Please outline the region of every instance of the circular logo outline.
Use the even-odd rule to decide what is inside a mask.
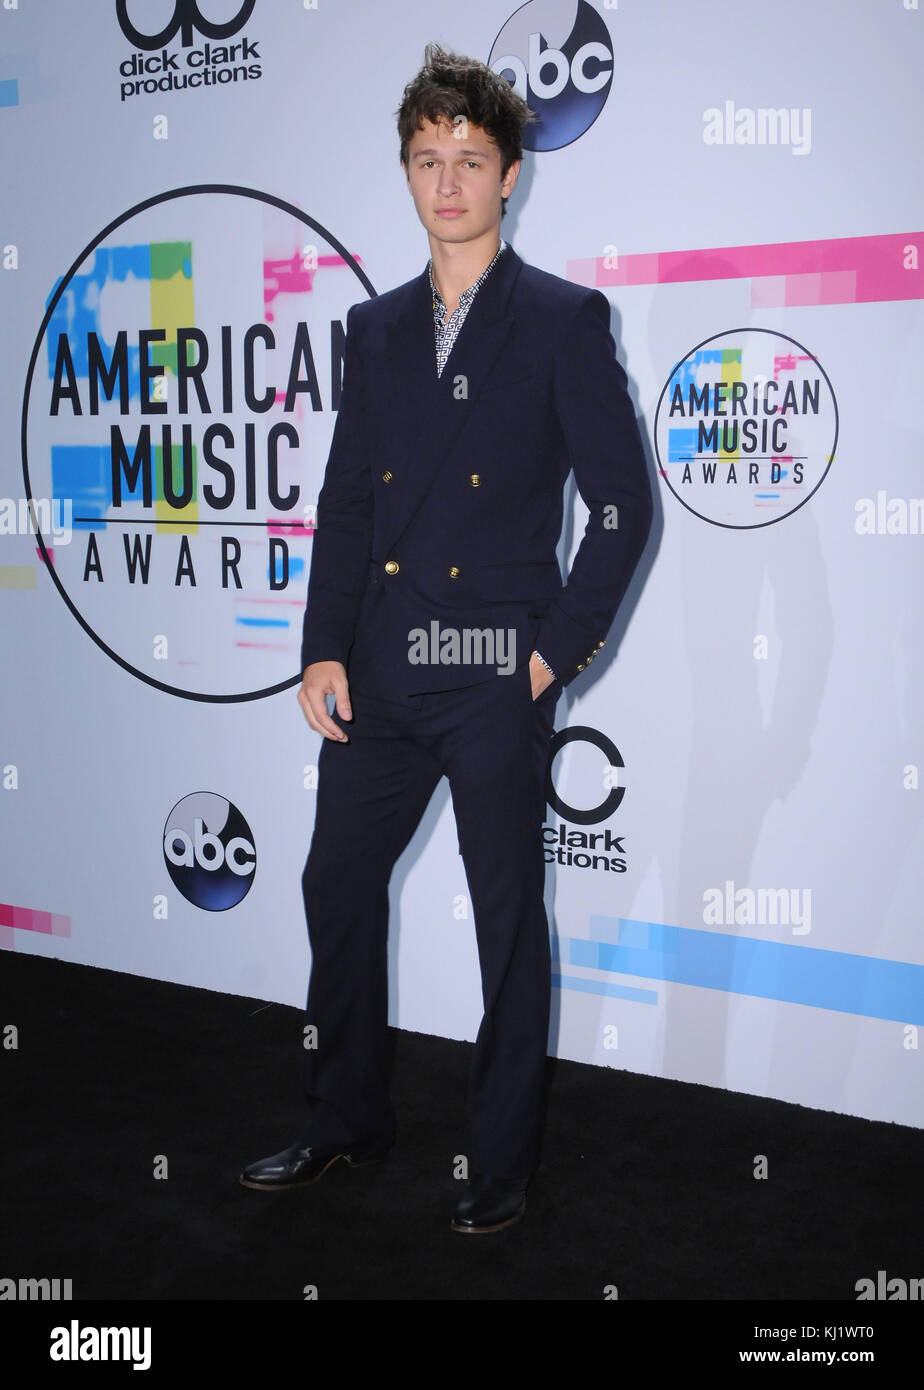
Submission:
[[[142,34],[128,17],[128,0],[116,0],[116,12],[117,20],[125,38],[144,51],[151,51],[168,43],[181,31],[182,46],[188,47],[192,46],[194,29],[204,37],[215,39],[227,38],[239,31],[248,22],[254,11],[256,0],[244,0],[236,16],[229,21],[211,21],[201,14],[197,0],[175,0],[173,17],[160,33],[153,35]]]
[[[48,303],[30,358],[26,375],[21,415],[21,453],[26,498],[35,513],[28,463],[28,415],[34,372],[49,323],[60,299],[75,274],[91,253],[114,231],[135,216],[157,205],[185,196],[216,194],[247,197],[270,205],[296,218],[326,240],[346,262],[373,299],[379,297],[366,273],[341,243],[311,216],[276,196],[243,186],[224,184],[201,184],[185,186],[154,195],[137,204],[113,220],[91,241],[66,272]],[[265,698],[300,684],[301,673],[261,690],[228,695],[181,690],[139,670],[113,650],[92,628],[77,608],[61,582],[49,557],[42,534],[36,529],[36,535],[46,569],[73,616],[101,650],[125,671],[153,687],[173,696],[209,703],[230,704]]]
[[[570,726],[561,730],[553,736],[546,768],[545,788],[546,800],[551,807],[563,820],[576,824],[586,825],[595,824],[610,817],[620,805],[624,797],[626,788],[622,786],[611,788],[608,794],[598,806],[586,809],[572,807],[559,795],[552,779],[552,765],[559,752],[569,743],[577,741],[586,742],[599,749],[606,756],[608,765],[625,769],[625,764],[616,745],[605,733],[590,726]]]
[[[797,340],[777,330],[753,326],[743,326],[726,330],[711,335],[693,347],[675,363],[666,379],[657,403],[652,434],[659,476],[665,482],[673,496],[693,515],[709,524],[728,529],[740,530],[761,529],[783,521],[792,516],[814,496],[826,478],[835,459],[839,435],[839,410],[833,386],[819,359]],[[720,521],[698,512],[676,492],[669,479],[662,469],[662,462],[658,439],[658,420],[665,395],[672,379],[680,366],[694,353],[711,342],[733,333],[765,333],[794,344],[810,361],[814,362],[824,378],[830,392],[834,410],[834,438],[830,457],[824,471],[813,489],[791,510],[760,523],[744,525]]]

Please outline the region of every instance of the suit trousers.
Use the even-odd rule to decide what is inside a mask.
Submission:
[[[320,753],[316,820],[302,882],[312,960],[305,1022],[317,1029],[301,1052],[300,1076],[309,1107],[300,1143],[323,1147],[357,1142],[395,1130],[386,1077],[388,887],[393,866],[409,842],[442,775],[447,776],[473,912],[481,975],[483,1012],[471,1059],[468,1098],[470,1168],[497,1177],[528,1178],[538,1164],[550,1011],[550,944],[543,894],[545,869],[541,832],[545,806],[545,778],[560,682],[554,681],[533,701],[528,663],[463,688],[383,701],[351,688],[352,722],[331,715],[351,741],[323,740]]]

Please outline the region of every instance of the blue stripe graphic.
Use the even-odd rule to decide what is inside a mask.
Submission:
[[[783,942],[773,942],[719,932],[609,917],[593,914],[588,925],[593,939],[559,938],[568,945],[568,964],[612,973],[673,982],[904,1023],[924,1023],[924,966]],[[556,978],[559,987],[594,993],[611,993],[606,983],[560,974]]]
[[[660,996],[654,991],[613,984],[584,977],[562,975],[553,973],[552,978],[552,985],[557,988],[627,999],[638,1003],[657,1004]]]

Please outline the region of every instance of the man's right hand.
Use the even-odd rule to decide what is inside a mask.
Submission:
[[[347,676],[344,665],[336,661],[320,661],[312,664],[305,668],[301,685],[298,694],[298,701],[311,728],[327,737],[340,741],[349,741],[346,734],[341,730],[328,713],[326,697],[333,693],[337,713],[344,719],[352,719]]]

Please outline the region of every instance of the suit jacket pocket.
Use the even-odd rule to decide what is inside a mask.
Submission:
[[[562,583],[557,561],[519,563],[503,562],[487,564],[461,560],[452,575],[447,568],[429,567],[414,574],[411,587],[417,601],[448,608],[469,608],[498,603],[524,603],[547,599],[561,590]]]

